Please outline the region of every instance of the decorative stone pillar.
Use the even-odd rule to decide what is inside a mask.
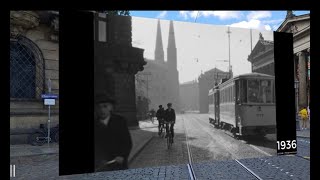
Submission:
[[[298,52],[297,54],[299,58],[299,62],[298,67],[299,65],[299,99],[299,108],[307,106],[307,86],[306,82],[307,78],[307,74],[306,69],[307,71],[306,62],[306,56],[305,52],[301,51],[302,52]]]
[[[37,27],[39,25],[40,21],[39,15],[33,11],[10,11],[10,30],[11,36],[16,36],[21,34],[24,35],[27,30],[30,29]]]
[[[116,101],[115,112],[127,118],[128,126],[137,126],[138,124],[137,118],[135,86],[135,75],[138,71],[142,71],[143,67],[146,63],[143,57],[143,49],[132,47],[131,42],[131,16],[107,16],[107,18],[100,18],[96,15],[95,22],[96,26],[98,21],[106,21],[106,42],[99,41],[99,37],[96,37],[94,52],[95,56],[95,69],[94,73],[95,89],[95,94],[100,93],[106,93],[114,97]],[[102,33],[95,32],[97,36]]]

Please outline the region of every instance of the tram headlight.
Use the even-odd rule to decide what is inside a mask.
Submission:
[[[240,115],[238,115],[237,120],[237,125],[240,126],[241,124],[241,119]]]

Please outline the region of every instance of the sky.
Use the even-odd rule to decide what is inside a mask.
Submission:
[[[251,63],[246,60],[251,51],[251,40],[253,49],[259,38],[259,33],[261,32],[265,40],[273,41],[273,33],[282,23],[286,15],[286,11],[129,11],[132,18],[132,46],[144,49],[144,57],[150,59],[154,59],[154,53],[156,37],[157,23],[158,19],[160,19],[164,52],[166,62],[169,26],[169,21],[173,19],[177,50],[177,68],[179,72],[179,82],[182,83],[195,80],[201,73],[216,67],[224,71],[228,70],[229,49],[227,29],[229,25],[231,30],[230,39],[230,62],[234,75],[237,75],[251,72]],[[310,11],[292,11],[296,15],[306,14]],[[250,41],[250,29],[252,29],[252,38]]]

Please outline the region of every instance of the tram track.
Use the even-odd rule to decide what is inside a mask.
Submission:
[[[190,180],[195,180],[197,179],[195,173],[195,172],[192,165],[193,165],[193,157],[191,151],[190,144],[189,146],[188,134],[188,130],[185,123],[185,119],[186,118],[182,117],[183,121],[183,124],[185,133],[186,141],[188,156],[188,161],[189,163],[187,165],[189,173],[190,178],[192,179]]]
[[[188,166],[190,177],[192,179],[196,179],[196,172],[193,167],[192,165],[194,161],[193,160],[192,152],[189,144],[188,137],[188,131],[186,127],[187,125],[185,121],[185,118],[183,118],[185,131],[186,135],[186,142],[188,151],[189,163],[187,166]],[[228,150],[232,148],[231,147],[225,148],[227,147],[224,147],[226,151],[227,152],[231,154],[235,163],[239,165],[239,168],[241,168],[245,170],[249,174],[256,179],[261,180],[263,180],[263,178],[258,175],[252,170],[248,167],[241,163],[239,159],[242,159],[239,157],[234,153]],[[193,116],[191,117],[197,120],[197,122],[196,124],[213,139],[212,134],[205,129],[206,128],[200,127],[203,126],[199,124],[202,124],[198,121],[202,121],[197,117]],[[251,147],[260,152],[268,156],[272,156],[270,154],[252,145]],[[230,137],[234,137],[232,136],[230,135]],[[220,141],[219,143],[221,143]]]

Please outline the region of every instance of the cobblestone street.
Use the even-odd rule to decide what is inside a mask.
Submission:
[[[264,139],[247,140],[247,141],[235,139],[222,131],[214,128],[209,123],[207,114],[185,114],[177,116],[175,128],[175,135],[173,147],[172,149],[168,150],[166,146],[166,139],[159,137],[154,137],[144,150],[140,152],[138,157],[136,157],[130,166],[132,168],[149,167],[171,165],[188,164],[188,154],[186,138],[186,133],[188,136],[188,141],[193,162],[196,163],[236,159],[262,157],[268,155],[276,155],[276,151],[275,140],[271,140],[266,138]],[[149,130],[152,131],[157,131],[157,127]]]
[[[255,179],[258,177],[262,179],[310,179],[310,138],[297,137],[298,147],[298,151],[297,155],[283,156],[276,156],[276,151],[273,143],[275,142],[272,136],[268,136],[264,139],[241,140],[233,138],[223,131],[215,128],[209,124],[207,114],[184,114],[178,115],[175,127],[175,135],[173,147],[168,150],[166,144],[166,139],[158,136],[157,122],[151,123],[144,122],[141,131],[145,134],[154,134],[150,141],[146,139],[145,144],[132,159],[128,170],[123,171],[105,172],[64,176],[59,176],[59,154],[42,154],[19,156],[11,156],[11,163],[16,166],[16,177],[13,179],[28,179],[32,180],[55,179],[70,179],[74,180],[91,179],[190,179],[190,170],[187,165],[189,162],[189,154],[192,161],[192,165],[196,179]],[[35,150],[36,147],[32,147],[32,152],[41,152]],[[144,135],[134,135],[137,137]],[[42,148],[47,149],[44,145]],[[137,130],[135,134],[139,134]],[[16,147],[14,151],[18,151]]]

